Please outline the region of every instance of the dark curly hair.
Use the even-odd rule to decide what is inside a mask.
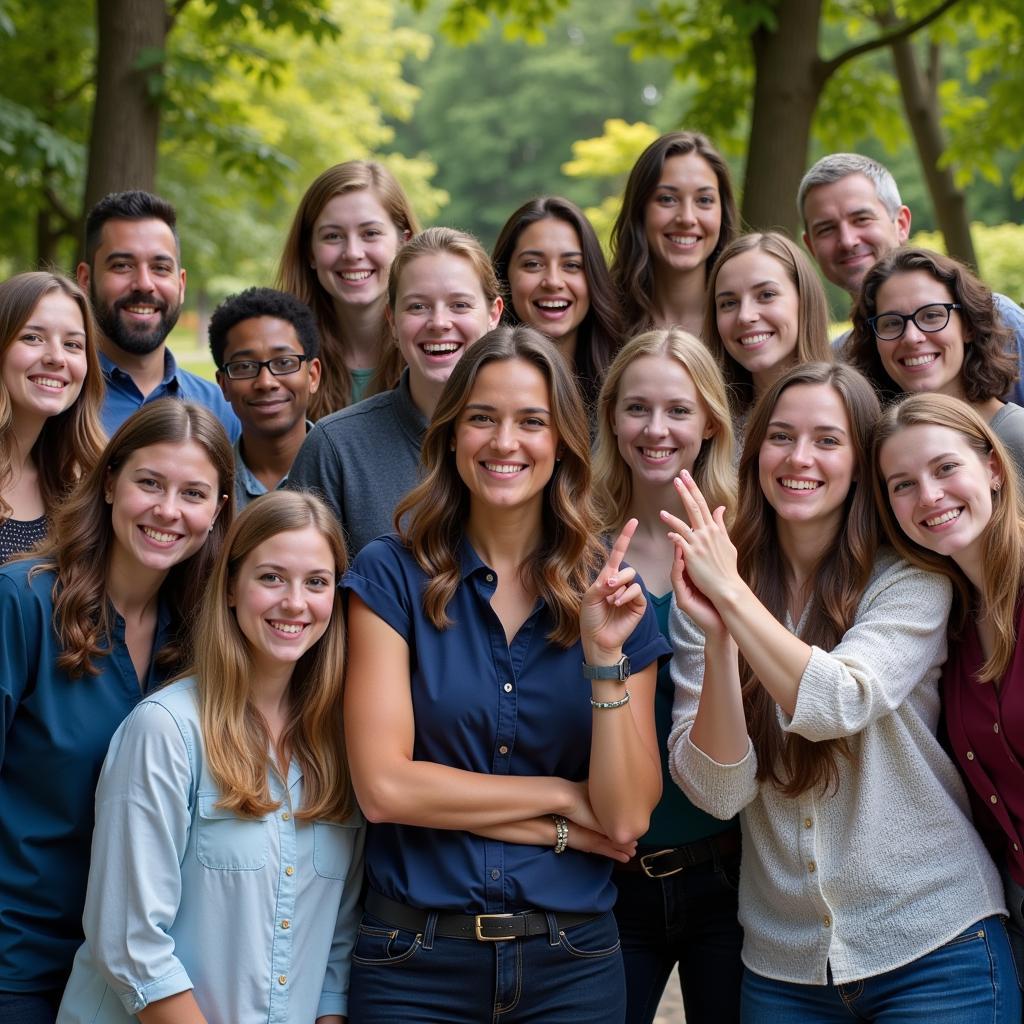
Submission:
[[[210,349],[217,368],[222,370],[228,332],[238,323],[252,318],[271,317],[291,324],[306,356],[312,358],[319,357],[320,345],[316,321],[309,307],[288,293],[265,287],[254,287],[229,297],[217,307],[210,319],[208,330]]]
[[[894,250],[879,260],[866,274],[857,303],[852,315],[853,329],[845,350],[846,358],[872,382],[884,400],[891,401],[903,392],[884,370],[869,319],[877,314],[877,295],[880,287],[895,274],[924,271],[946,286],[959,309],[966,341],[961,377],[964,396],[969,403],[978,403],[1005,396],[1020,374],[1018,359],[1011,350],[1012,332],[1003,323],[995,307],[991,290],[959,261],[930,250],[905,246]]]

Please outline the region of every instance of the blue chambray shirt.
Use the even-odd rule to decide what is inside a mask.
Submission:
[[[21,560],[0,567],[0,992],[28,992],[62,987],[82,937],[81,917],[85,894],[96,781],[112,734],[147,690],[163,680],[153,665],[141,687],[125,642],[125,621],[111,609],[110,653],[93,659],[100,674],[71,679],[56,663],[63,649],[52,623],[54,572],[40,572],[29,581],[29,571],[39,560]],[[171,616],[161,606],[153,648],[158,651],[166,641]]]
[[[218,385],[179,367],[169,348],[164,349],[165,368],[162,382],[149,394],[144,397],[131,376],[119,368],[103,351],[98,352],[105,385],[105,396],[101,416],[105,432],[110,437],[126,419],[144,405],[164,397],[173,397],[205,406],[221,421],[232,443],[241,435],[241,426],[231,406],[224,397]]]
[[[151,1002],[191,989],[208,1024],[310,1024],[321,1015],[346,1014],[350,955],[358,922],[364,822],[358,811],[345,823],[300,822],[293,816],[302,804],[302,774],[293,760],[286,784],[270,772],[270,795],[283,804],[262,819],[240,818],[215,806],[222,795],[206,764],[193,679],[182,679],[149,696],[125,721],[112,740],[96,793],[96,825],[84,918],[86,942],[79,950],[58,1016],[59,1024],[127,1024]]]
[[[462,579],[446,611],[455,624],[446,630],[437,630],[423,612],[422,593],[427,577],[397,536],[384,536],[363,547],[341,583],[408,641],[410,651],[412,700],[415,719],[414,757],[478,773],[557,776],[580,782],[588,776],[592,726],[591,683],[581,675],[582,644],[563,649],[546,639],[554,621],[541,599],[509,645],[491,602],[498,578],[464,539],[460,551]],[[570,850],[555,855],[553,848],[488,840],[466,831],[371,823],[367,841],[367,875],[370,886],[385,896],[416,907],[474,914],[513,912],[529,908],[584,913],[610,910],[615,898],[611,859]],[[624,648],[635,671],[670,653],[650,605]]]

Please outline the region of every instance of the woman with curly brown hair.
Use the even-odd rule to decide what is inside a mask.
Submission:
[[[588,435],[582,401],[564,361],[546,338],[527,326],[499,327],[476,343],[452,370],[423,443],[424,480],[398,507],[401,535],[377,539],[362,550],[342,583],[349,592],[349,658],[346,682],[346,735],[355,792],[370,823],[366,856],[369,893],[353,956],[350,1013],[359,1022],[507,1020],[622,1022],[626,989],[615,921],[611,861],[628,859],[660,795],[661,779],[653,713],[656,661],[668,649],[634,571],[621,564],[636,523],[631,519],[608,554],[599,543],[591,510]]]
[[[966,266],[947,256],[924,249],[901,247],[878,261],[866,274],[853,316],[853,331],[846,350],[847,359],[870,379],[885,401],[906,393],[938,392],[965,400],[981,415],[1007,448],[1019,467],[1024,467],[1024,408],[1002,400],[1018,377],[1019,366],[1011,345],[1012,337],[995,308],[992,293]]]
[[[82,933],[81,922],[89,859],[95,784],[113,732],[146,692],[185,666],[189,657],[188,629],[231,516],[234,460],[231,446],[220,422],[203,407],[169,398],[147,404],[125,422],[56,514],[48,543],[35,558],[7,563],[0,574],[0,807],[0,1020],[52,1021]]]

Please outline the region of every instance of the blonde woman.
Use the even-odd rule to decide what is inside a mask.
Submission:
[[[97,821],[84,919],[86,939],[77,956],[57,1020],[63,1024],[126,1024],[133,1020],[187,1024],[253,1024],[274,1020],[340,1024],[347,1012],[348,963],[361,880],[362,821],[351,794],[340,728],[344,622],[336,585],[347,560],[339,529],[326,507],[311,495],[277,492],[257,498],[238,518],[213,569],[198,627],[193,672],[145,699],[114,735],[97,790]]]
[[[662,635],[666,637],[673,596],[669,574],[672,552],[659,512],[676,499],[672,481],[684,470],[690,472],[717,506],[735,507],[733,437],[725,385],[714,359],[702,342],[679,328],[646,332],[628,342],[613,361],[601,390],[593,471],[602,532],[614,537],[631,518],[639,522],[630,545],[630,563],[645,580]],[[740,849],[737,821],[721,821],[696,808],[670,779],[664,753],[671,725],[674,688],[666,664],[658,673],[655,712],[663,775],[663,796],[652,815],[650,830],[639,841],[636,855],[627,864],[616,864],[615,879],[619,895],[616,906],[626,972],[628,1024],[652,1021],[669,975],[678,968],[687,1018],[692,1023],[737,1021],[742,933],[737,920],[737,891]]]

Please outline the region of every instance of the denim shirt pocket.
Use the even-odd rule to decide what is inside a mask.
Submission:
[[[238,817],[234,812],[214,806],[221,794],[199,794],[197,798],[197,824],[196,857],[205,867],[216,870],[256,870],[265,867],[269,854],[268,820]]]
[[[357,831],[361,823],[340,823],[315,821],[313,825],[313,863],[316,874],[324,878],[345,881],[350,867],[357,836]]]

